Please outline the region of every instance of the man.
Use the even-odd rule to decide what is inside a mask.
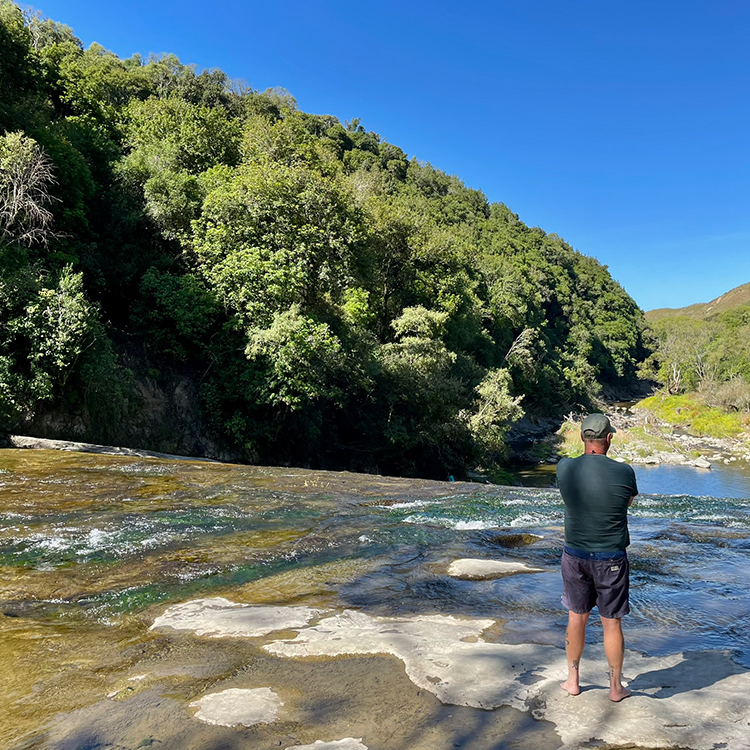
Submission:
[[[638,492],[635,475],[631,467],[607,457],[614,429],[604,414],[589,414],[581,424],[581,437],[584,444],[584,454],[574,459],[562,459],[557,466],[557,481],[565,506],[565,543],[562,561],[563,592],[562,603],[569,611],[566,645],[568,677],[561,687],[571,695],[580,694],[579,675],[580,660],[584,649],[586,627],[593,605],[597,606],[602,623],[605,654],[609,662],[610,700],[617,703],[631,694],[621,683],[624,648],[621,618],[629,612],[629,567],[626,549],[630,542],[627,523],[627,511]]]

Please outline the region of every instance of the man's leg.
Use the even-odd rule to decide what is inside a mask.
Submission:
[[[609,666],[610,686],[610,700],[618,702],[631,695],[631,691],[624,687],[621,682],[622,670],[624,655],[624,639],[621,624],[621,618],[609,618],[601,617],[603,629],[604,647]]]
[[[579,684],[579,665],[585,644],[585,636],[586,626],[590,613],[579,614],[569,610],[569,620],[566,635],[566,652],[568,664],[568,676],[566,681],[560,685],[569,695],[577,695],[581,692]]]

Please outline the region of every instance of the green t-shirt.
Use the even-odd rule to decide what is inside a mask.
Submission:
[[[570,547],[589,552],[624,550],[630,543],[627,521],[627,511],[631,498],[638,494],[635,472],[629,465],[617,462],[601,454],[585,454],[573,459],[562,459],[557,466],[557,481],[565,506],[565,543]]]

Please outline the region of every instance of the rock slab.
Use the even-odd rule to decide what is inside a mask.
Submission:
[[[345,738],[340,740],[326,742],[318,740],[312,744],[304,745],[297,745],[284,749],[287,750],[369,750],[362,742],[362,738],[357,739],[351,738]]]
[[[192,631],[198,635],[214,637],[259,637],[275,631],[303,627],[321,611],[306,607],[262,606],[246,605],[235,603],[221,597],[215,597],[188,601],[168,608],[162,615],[154,620],[151,629],[167,628]]]
[[[188,704],[199,709],[194,717],[206,723],[224,726],[251,726],[261,723],[270,723],[276,720],[280,706],[284,705],[275,692],[269,688],[259,688],[255,689],[230,689],[217,693],[207,695],[200,699]]]
[[[457,578],[471,580],[486,580],[513,574],[543,572],[542,569],[531,567],[523,563],[510,561],[503,561],[482,559],[462,558],[452,562],[448,569],[448,575]]]
[[[407,675],[417,686],[433,693],[444,703],[490,709],[505,705],[532,712],[535,718],[553,722],[565,748],[587,746],[594,739],[605,745],[714,750],[718,739],[726,750],[749,750],[750,744],[750,673],[721,652],[690,653],[653,657],[626,651],[624,672],[634,694],[618,705],[609,701],[605,653],[600,645],[586,647],[583,693],[574,698],[559,688],[568,671],[564,649],[536,644],[487,643],[480,636],[494,621],[437,615],[402,618],[373,617],[361,612],[346,611],[303,629],[295,639],[274,641],[263,648],[280,656],[297,657],[376,653],[390,653],[404,661]]]

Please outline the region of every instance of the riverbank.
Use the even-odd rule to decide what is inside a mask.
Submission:
[[[633,464],[650,465],[662,464],[688,466],[707,470],[716,465],[728,465],[738,462],[750,464],[750,436],[744,432],[734,436],[716,436],[691,434],[686,426],[666,421],[641,403],[630,406],[613,406],[604,410],[617,432],[609,454],[612,458]],[[562,457],[574,457],[581,454],[580,425],[583,415],[570,414],[556,431],[537,441],[528,455],[539,463],[554,464]]]

